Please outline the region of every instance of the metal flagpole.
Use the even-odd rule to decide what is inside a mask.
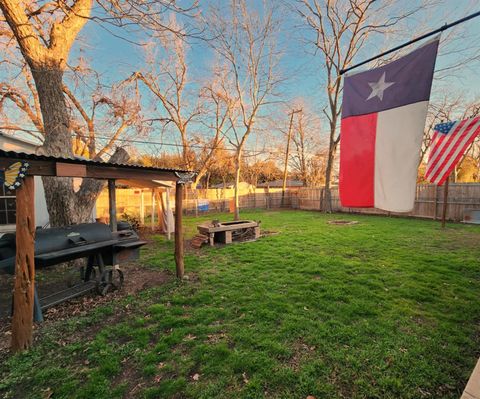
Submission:
[[[389,54],[409,45],[426,38],[442,32],[459,24],[480,16],[480,11],[479,11],[472,14],[448,24],[447,23],[441,27],[435,30],[420,36],[400,45],[393,48],[359,63],[349,67],[340,70],[340,76],[347,72],[365,64]]]

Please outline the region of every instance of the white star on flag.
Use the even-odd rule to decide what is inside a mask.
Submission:
[[[385,79],[385,71],[380,78],[378,82],[368,82],[369,86],[371,87],[372,91],[367,99],[366,98],[367,101],[375,97],[378,97],[382,102],[383,100],[384,91],[389,87],[396,83],[394,82],[386,82]]]

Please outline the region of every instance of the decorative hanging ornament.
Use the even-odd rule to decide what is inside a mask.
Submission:
[[[0,170],[0,183],[3,183],[7,189],[11,190],[15,190],[20,187],[25,176],[29,166],[28,162],[21,161],[12,164],[4,170]]]

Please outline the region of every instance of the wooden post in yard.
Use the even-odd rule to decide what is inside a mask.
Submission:
[[[442,228],[445,228],[446,220],[447,209],[448,203],[448,192],[450,176],[446,179],[444,186],[444,197],[443,202],[442,221]]]
[[[175,252],[176,274],[177,278],[182,279],[184,275],[184,253],[183,230],[182,224],[183,208],[184,184],[178,182],[176,183],[175,200]]]
[[[142,225],[142,227],[145,223],[145,209],[144,196],[144,192],[142,188],[141,192],[140,203],[140,221]]]
[[[171,221],[170,214],[171,216],[170,197],[170,190],[168,187],[166,190],[166,200],[167,220],[167,239],[170,240],[171,240],[171,231],[170,229],[171,225]]]
[[[155,190],[156,189],[152,188],[151,199],[152,210],[151,211],[151,230],[154,231],[155,229]]]
[[[11,347],[12,351],[20,351],[29,348],[32,343],[33,321],[35,268],[34,261],[35,237],[34,183],[34,177],[27,175],[22,184],[17,190],[16,195],[16,254],[15,267],[14,300]]]
[[[162,232],[166,231],[166,226],[164,226],[164,219],[163,214],[164,216],[163,202],[161,196],[161,194],[158,189],[155,189],[154,193],[155,193],[156,204],[157,220],[158,227],[162,230]],[[163,227],[165,227],[165,230],[163,230]]]
[[[116,196],[115,179],[109,179],[108,181],[109,203],[109,211],[110,225],[112,232],[116,232],[117,230],[117,223],[116,202]]]

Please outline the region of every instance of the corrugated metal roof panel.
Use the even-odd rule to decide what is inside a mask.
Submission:
[[[47,161],[57,162],[61,162],[96,166],[103,167],[117,167],[134,169],[147,170],[162,172],[173,172],[186,173],[193,172],[187,170],[168,168],[161,168],[138,165],[139,164],[128,164],[112,163],[100,161],[96,161],[83,158],[69,158],[57,157],[42,155],[30,154],[19,152],[0,150],[0,157],[16,159]]]

